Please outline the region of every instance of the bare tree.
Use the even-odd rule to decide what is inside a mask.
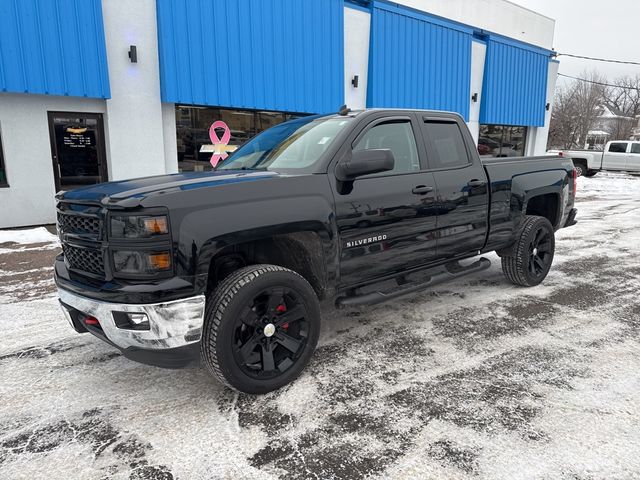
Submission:
[[[635,77],[625,76],[617,78],[613,83],[616,86],[604,88],[604,104],[613,112],[621,117],[612,127],[611,135],[615,139],[627,139],[631,134],[636,116],[640,115],[640,75],[636,75]]]
[[[558,87],[555,93],[554,102],[550,123],[548,143],[549,148],[571,149],[577,145],[578,132],[576,128],[577,126],[575,119],[578,116],[573,85],[566,87]]]
[[[550,127],[549,139],[548,143],[550,148],[558,147],[563,148],[583,148],[588,134],[595,124],[598,113],[598,107],[604,102],[604,87],[601,83],[606,83],[606,78],[596,71],[586,72],[581,73],[582,80],[576,80],[556,92]]]

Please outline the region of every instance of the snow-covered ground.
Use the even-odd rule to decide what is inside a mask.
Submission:
[[[0,478],[268,479],[443,478],[518,479],[528,478],[597,479],[640,478],[640,210],[640,179],[623,175],[601,174],[591,179],[579,178],[578,225],[558,232],[556,261],[544,285],[531,289],[517,288],[504,281],[496,255],[489,271],[381,306],[326,314],[320,345],[309,368],[293,385],[266,396],[254,397],[231,393],[201,370],[169,371],[132,363],[92,336],[73,333],[58,309],[51,277],[51,262],[59,247],[53,237],[40,230],[26,233],[0,232]]]

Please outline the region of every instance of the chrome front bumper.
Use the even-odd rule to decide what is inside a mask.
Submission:
[[[57,289],[62,308],[68,321],[73,325],[72,315],[78,314],[93,317],[98,320],[103,334],[111,342],[122,349],[133,348],[156,350],[172,349],[198,343],[201,337],[204,319],[205,297],[201,295],[179,300],[153,304],[122,304],[103,302],[80,296],[62,289]],[[138,313],[143,313],[147,315],[149,322],[149,330],[136,330],[117,327],[113,312]]]

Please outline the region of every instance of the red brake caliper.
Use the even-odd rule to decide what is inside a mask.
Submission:
[[[287,310],[285,305],[283,304],[282,304],[277,307],[276,308],[276,312],[281,313],[283,313]],[[287,330],[289,326],[288,322],[283,324],[282,324],[281,328],[286,331]]]

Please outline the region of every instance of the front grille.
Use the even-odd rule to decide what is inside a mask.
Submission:
[[[104,262],[102,252],[99,250],[91,248],[81,248],[66,244],[63,244],[63,253],[70,268],[91,273],[98,275],[104,275]]]
[[[68,214],[58,213],[58,223],[60,230],[62,233],[99,235],[101,226],[100,218]]]

